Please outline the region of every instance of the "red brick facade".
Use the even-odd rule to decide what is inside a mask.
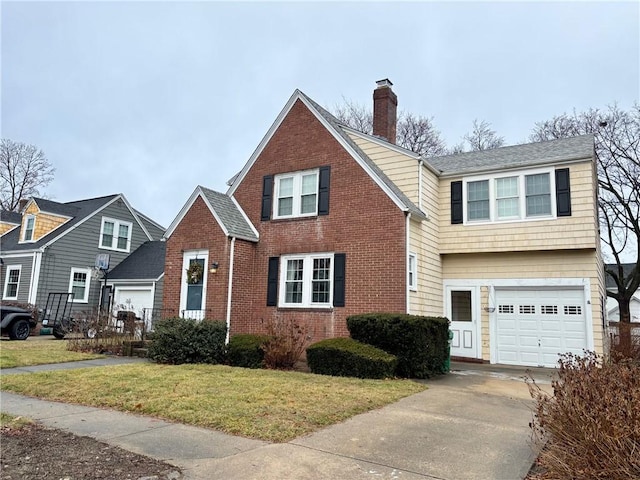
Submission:
[[[346,321],[347,315],[375,311],[406,312],[406,273],[405,214],[382,190],[301,101],[297,100],[237,188],[233,195],[259,233],[259,243],[236,240],[235,246],[231,319],[231,334],[261,332],[265,322],[274,318],[293,318],[309,322],[314,332],[314,340],[330,337],[348,335]],[[345,286],[345,306],[326,309],[293,309],[267,306],[267,278],[269,257],[300,253],[310,254],[323,252],[346,253]],[[221,263],[217,275],[209,275],[206,307],[215,309],[214,318],[225,318],[230,240],[226,238],[205,204],[199,198],[168,239],[164,295],[164,307],[170,308],[179,303],[182,261],[182,250],[210,249],[209,259]],[[330,165],[330,209],[328,215],[280,220],[261,221],[262,184],[264,176],[318,168]]]

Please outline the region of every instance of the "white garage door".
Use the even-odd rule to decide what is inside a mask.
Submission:
[[[153,305],[152,289],[138,289],[116,288],[114,296],[114,301],[113,305],[115,310],[127,310],[135,312],[137,316],[142,318],[144,308],[145,309],[151,309]]]
[[[557,366],[558,354],[568,352],[582,354],[587,345],[586,322],[584,295],[582,290],[546,290],[496,290],[497,346],[497,363],[530,366],[541,366],[552,367]]]

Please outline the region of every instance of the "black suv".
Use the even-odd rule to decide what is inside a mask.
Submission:
[[[0,335],[8,335],[13,340],[26,340],[28,337],[32,328],[36,327],[37,321],[34,317],[33,312],[20,307],[4,305],[0,305]]]

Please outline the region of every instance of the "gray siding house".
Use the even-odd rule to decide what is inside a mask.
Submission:
[[[19,212],[0,212],[0,275],[3,301],[29,303],[44,309],[49,292],[68,292],[74,294],[72,309],[75,313],[94,310],[104,301],[111,301],[111,290],[104,280],[104,272],[96,268],[96,259],[99,254],[109,255],[109,267],[106,271],[107,275],[144,243],[161,238],[164,232],[163,227],[134,209],[122,194],[63,203],[32,197]]]

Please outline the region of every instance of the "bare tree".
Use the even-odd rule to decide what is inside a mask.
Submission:
[[[469,151],[479,151],[497,148],[503,146],[505,142],[504,137],[498,135],[495,131],[491,129],[491,123],[484,121],[485,120],[479,122],[476,118],[473,122],[472,131],[464,135],[462,141],[458,144],[452,147],[450,153],[454,154]]]
[[[400,111],[397,124],[397,144],[420,155],[428,157],[447,154],[446,146],[440,135],[439,131],[435,129],[432,119]],[[335,106],[333,113],[339,121],[352,128],[364,133],[371,134],[373,130],[373,113],[363,106],[347,100],[343,98],[343,104]]]
[[[616,282],[617,292],[607,291],[607,296],[616,299],[619,305],[620,322],[630,323],[630,300],[640,285],[640,278],[638,245],[640,240],[640,105],[636,104],[628,111],[621,110],[617,105],[608,107],[604,112],[594,108],[584,112],[560,115],[544,122],[537,123],[530,138],[534,141],[539,141],[593,133],[595,141],[595,154],[597,159],[599,194],[599,212],[601,240],[606,254],[614,260],[612,268],[607,267],[605,271]],[[630,269],[623,269],[624,260],[623,256],[633,254],[635,266]]]
[[[39,189],[47,186],[53,179],[55,170],[43,152],[35,146],[13,141],[9,139],[2,139],[0,145],[0,209],[7,211],[16,211],[21,199],[41,194]]]

